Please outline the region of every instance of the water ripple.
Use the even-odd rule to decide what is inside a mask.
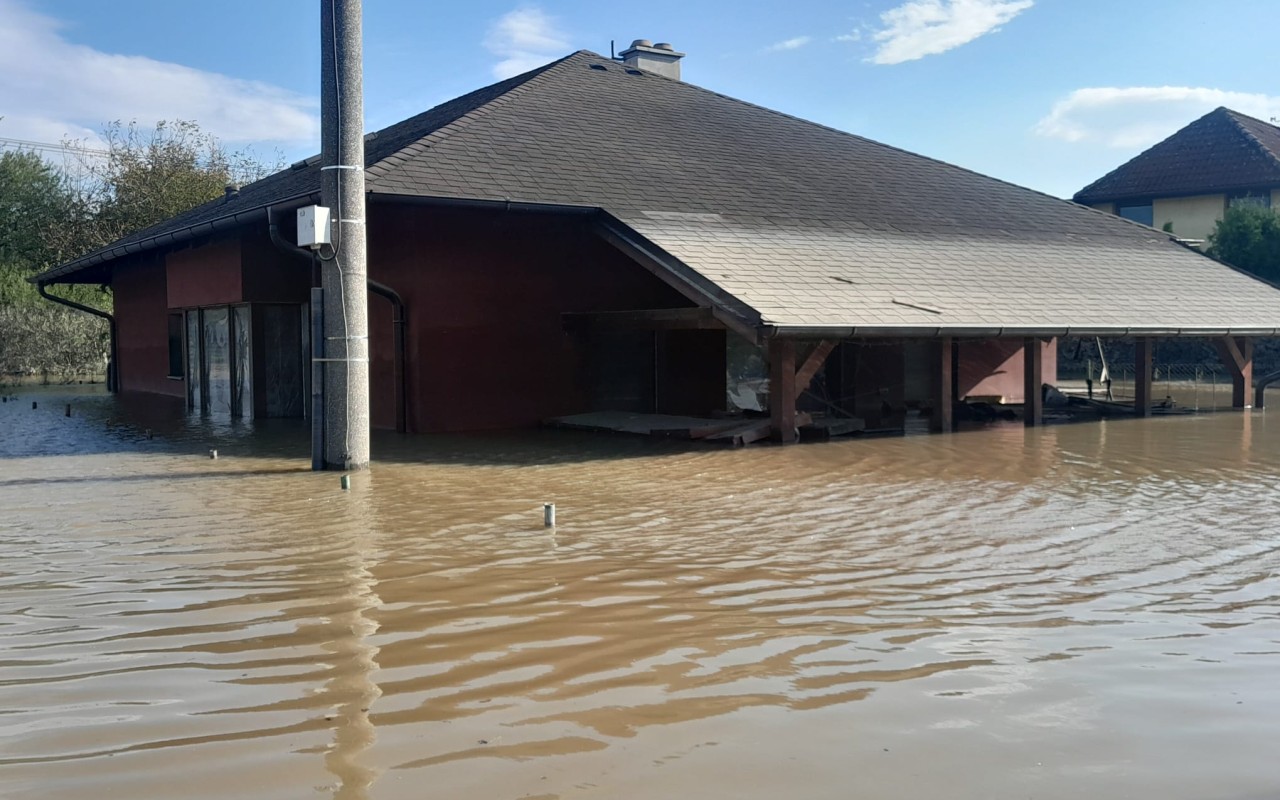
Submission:
[[[441,796],[641,797],[716,794],[738,797],[808,796],[1074,796],[1251,797],[1280,787],[1271,752],[1280,700],[1280,541],[1274,516],[1280,431],[1260,414],[1112,422],[1025,431],[1016,425],[951,436],[850,441],[812,447],[716,450],[567,434],[508,437],[380,437],[381,461],[344,494],[333,476],[305,471],[303,429],[276,423],[248,439],[242,426],[196,421],[106,398],[74,395],[75,416],[62,416],[62,395],[0,406],[0,794],[14,798],[116,794],[140,797],[421,797],[426,786]],[[541,528],[542,501],[558,502],[560,527]]]

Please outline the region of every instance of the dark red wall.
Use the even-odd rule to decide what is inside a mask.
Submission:
[[[589,410],[581,365],[586,352],[579,341],[562,330],[561,312],[642,309],[691,305],[681,295],[593,234],[582,217],[454,210],[422,206],[379,204],[370,206],[370,275],[402,293],[408,310],[409,429],[420,432],[511,428],[534,425],[547,417]],[[391,427],[394,421],[391,309],[386,300],[370,296],[372,418],[376,427]],[[710,365],[723,402],[723,349],[717,365]]]
[[[149,392],[180,397],[185,397],[185,382],[168,378],[168,315],[165,264],[157,258],[118,266],[112,281],[115,317],[117,321],[117,348],[121,389],[126,392]]]
[[[1025,401],[1024,383],[1023,343],[1021,339],[994,339],[990,340],[961,340],[958,344],[957,400],[967,397],[999,397],[1010,403],[1021,403]],[[1043,381],[1051,384],[1057,381],[1057,343],[1055,339],[1044,351],[1041,363]]]
[[[590,410],[584,336],[563,331],[561,313],[691,306],[683,296],[599,238],[581,216],[442,209],[418,205],[372,204],[369,209],[369,275],[402,293],[407,309],[408,428],[418,432],[514,428],[535,425],[548,417]],[[243,302],[304,302],[309,298],[310,270],[305,261],[278,251],[257,228],[236,239],[225,239],[171,253],[148,268],[121,268],[114,277],[122,327],[122,373],[127,389],[183,395],[183,382],[168,379],[166,310]],[[717,331],[665,333],[656,405],[669,412],[697,413],[724,407],[724,334]],[[391,303],[370,293],[371,417],[375,427],[392,428],[396,422]]]
[[[215,305],[226,305],[241,302],[244,296],[242,280],[241,245],[239,239],[228,239],[193,248],[175,251],[165,256],[168,306],[173,309]]]
[[[309,301],[309,291],[311,284],[311,265],[305,260],[280,251],[271,241],[264,227],[248,232],[242,239],[240,245],[241,269],[241,279],[244,301],[267,303],[304,303]]]

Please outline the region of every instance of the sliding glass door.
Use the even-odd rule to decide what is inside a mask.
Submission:
[[[186,311],[187,355],[188,404],[191,409],[215,416],[253,417],[252,380],[252,329],[249,305],[194,309]]]

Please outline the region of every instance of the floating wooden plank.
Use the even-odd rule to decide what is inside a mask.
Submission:
[[[561,417],[546,420],[548,425],[568,429],[615,432],[643,435],[658,435],[677,438],[704,438],[718,432],[740,425],[741,420],[692,417],[631,412],[601,411]]]
[[[806,438],[812,437],[826,439],[849,435],[865,431],[867,425],[863,419],[854,417],[846,418],[829,418],[816,420],[802,429],[802,436]]]
[[[715,421],[705,421],[701,424],[688,427],[681,426],[668,428],[659,426],[652,429],[650,434],[664,436],[670,438],[688,439],[693,440],[706,438],[726,430],[727,426],[739,424],[741,420],[719,420]]]
[[[771,434],[772,424],[769,420],[761,419],[755,419],[744,423],[740,422],[734,427],[707,437],[707,441],[731,441],[734,445],[741,446],[766,438]]]

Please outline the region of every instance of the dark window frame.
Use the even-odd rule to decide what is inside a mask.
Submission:
[[[186,328],[185,315],[180,311],[167,313],[168,352],[168,379],[184,381],[186,377]]]
[[[1115,215],[1154,228],[1154,201],[1143,202],[1115,203]],[[1143,212],[1136,216],[1132,214],[1136,210]],[[1126,215],[1126,211],[1131,212]]]

